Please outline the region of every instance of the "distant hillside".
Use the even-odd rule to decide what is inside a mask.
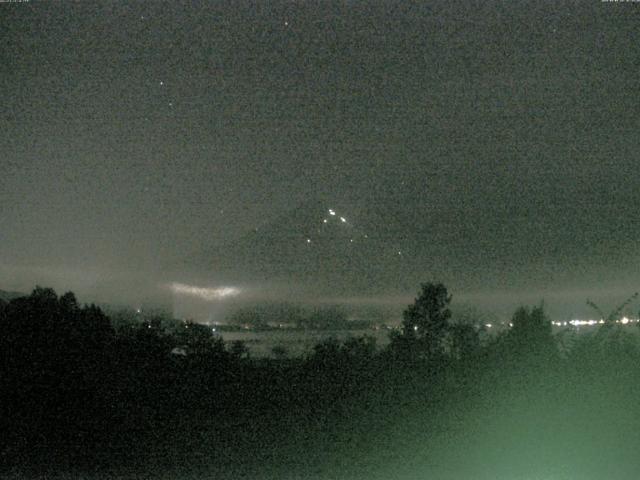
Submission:
[[[20,297],[28,295],[20,292],[8,291],[0,290],[0,300],[7,302]]]

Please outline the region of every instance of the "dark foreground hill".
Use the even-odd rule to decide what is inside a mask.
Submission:
[[[0,399],[0,478],[205,479],[210,478],[270,480],[282,479],[343,480],[436,478],[446,480],[507,480],[536,478],[602,480],[635,480],[640,469],[640,405],[639,340],[613,324],[581,338],[562,357],[553,347],[555,342],[541,309],[514,315],[514,329],[484,346],[468,344],[455,355],[427,355],[407,336],[381,351],[365,339],[324,341],[306,358],[251,359],[239,345],[227,346],[206,327],[188,323],[170,335],[157,321],[142,322],[114,329],[105,315],[94,306],[79,306],[72,293],[58,297],[49,289],[36,289],[29,297],[16,299],[0,309]],[[180,344],[180,355],[171,353]]]

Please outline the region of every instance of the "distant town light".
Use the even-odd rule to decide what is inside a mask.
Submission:
[[[582,326],[592,326],[601,325],[605,323],[604,319],[597,320],[591,319],[587,320],[577,319],[573,319],[569,321],[553,321],[550,323],[554,326],[562,327],[571,326],[577,327]],[[620,319],[615,321],[615,323],[625,325],[636,322],[640,321],[639,319],[631,319],[625,316]]]

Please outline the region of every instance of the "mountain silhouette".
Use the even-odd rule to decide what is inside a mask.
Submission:
[[[372,195],[359,201],[337,202],[325,199],[315,199],[302,203],[231,242],[199,251],[186,260],[184,266],[189,271],[197,271],[221,281],[272,282],[309,286],[317,291],[374,294],[380,292],[408,292],[425,279],[435,279],[460,288],[511,288],[514,282],[526,280],[546,285],[552,280],[576,273],[594,277],[602,258],[622,264],[625,250],[616,247],[615,236],[607,242],[602,237],[601,248],[579,252],[571,250],[566,231],[560,225],[539,222],[523,205],[497,203],[490,208],[467,200],[444,206],[426,195],[422,203],[382,200]],[[603,234],[591,231],[586,224],[582,234],[589,238]]]
[[[402,219],[395,218],[396,225],[390,226],[391,220],[373,209],[366,209],[361,206],[342,206],[320,200],[305,202],[242,236],[234,242],[199,252],[187,260],[188,267],[213,272],[225,278],[242,278],[258,281],[278,280],[288,282],[300,282],[333,291],[337,288],[347,288],[351,291],[370,291],[383,286],[388,290],[390,280],[401,282],[409,260],[402,247],[408,240],[395,233],[406,230]]]

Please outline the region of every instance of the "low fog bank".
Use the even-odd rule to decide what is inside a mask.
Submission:
[[[312,308],[329,308],[339,305],[351,318],[366,319],[381,323],[398,323],[402,311],[414,298],[414,291],[399,292],[390,285],[389,292],[372,294],[352,293],[347,289],[336,287],[334,291],[320,290],[312,284],[277,282],[252,282],[246,279],[218,278],[214,275],[191,274],[177,271],[161,272],[150,269],[131,270],[115,268],[14,265],[0,263],[0,290],[28,293],[37,285],[47,285],[60,292],[74,291],[81,302],[132,308],[162,309],[177,318],[193,320],[200,323],[224,323],[239,311],[255,308],[259,309],[266,305],[289,304]],[[587,305],[587,300],[591,300],[606,310],[619,304],[636,291],[632,281],[612,282],[598,287],[587,286],[556,288],[552,286],[524,288],[492,288],[490,281],[484,289],[462,289],[452,284],[456,308],[454,312],[463,317],[471,312],[491,323],[507,322],[512,313],[518,306],[544,303],[546,310],[552,319],[596,318],[597,312]],[[218,294],[226,290],[232,289],[228,295]],[[638,312],[628,312],[633,317]]]

